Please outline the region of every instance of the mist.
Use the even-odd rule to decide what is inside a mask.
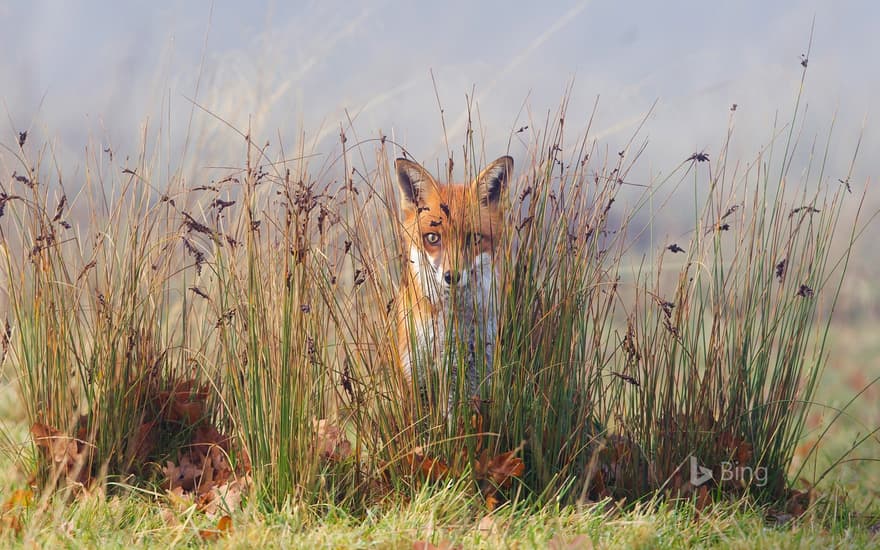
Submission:
[[[879,168],[877,136],[871,132],[873,102],[880,92],[880,41],[872,23],[880,19],[880,6],[865,2],[740,2],[720,7],[686,2],[646,3],[558,2],[550,6],[527,2],[251,2],[68,2],[45,0],[0,5],[0,77],[5,120],[0,129],[0,143],[14,150],[19,131],[28,131],[32,143],[47,143],[68,184],[75,186],[89,155],[113,150],[118,158],[137,157],[144,144],[190,180],[211,177],[206,167],[240,165],[244,156],[243,132],[270,144],[270,155],[301,149],[316,154],[315,165],[332,171],[342,129],[350,143],[386,136],[428,167],[441,166],[449,155],[460,159],[470,109],[480,150],[488,160],[507,153],[522,159],[531,140],[567,95],[566,125],[572,145],[592,118],[590,134],[602,155],[624,150],[638,128],[632,148],[646,147],[628,179],[639,185],[653,185],[696,151],[715,159],[733,127],[729,158],[746,164],[793,118],[804,65],[808,65],[796,128],[799,150],[789,176],[796,184],[817,185],[815,166],[833,125],[823,181],[847,178],[859,138],[861,155],[849,180],[858,192]],[[811,181],[797,182],[812,159]]]

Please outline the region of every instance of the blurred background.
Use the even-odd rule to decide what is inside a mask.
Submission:
[[[834,184],[847,178],[857,147],[860,155],[848,179],[853,191],[847,212],[854,215],[860,194],[880,170],[876,99],[880,94],[880,4],[866,1],[728,2],[436,2],[374,1],[369,2],[91,1],[42,0],[18,2],[0,1],[0,99],[4,117],[0,124],[0,166],[6,179],[15,168],[13,157],[20,131],[28,131],[30,143],[46,143],[68,186],[79,184],[91,158],[111,149],[120,158],[137,156],[145,142],[190,181],[205,177],[207,167],[241,165],[244,160],[243,140],[230,126],[291,150],[300,146],[325,158],[337,153],[341,126],[354,141],[387,135],[432,169],[445,161],[444,121],[450,149],[460,158],[470,103],[485,155],[524,157],[529,133],[541,129],[569,90],[566,124],[573,138],[583,133],[597,104],[590,134],[612,158],[638,130],[636,147],[647,146],[628,181],[650,186],[698,150],[716,159],[733,124],[730,158],[747,165],[793,117],[804,65],[808,65],[797,127],[799,150],[789,176],[794,185],[818,185],[817,167],[833,125],[823,183]],[[850,268],[834,338],[829,374],[818,399],[837,406],[880,374],[880,341],[876,338],[878,257],[876,220],[869,225]],[[677,208],[655,213],[655,233],[674,233],[693,221],[693,210]],[[855,428],[880,424],[875,384],[851,419]],[[876,211],[880,202],[869,192],[866,210]]]
[[[341,127],[351,143],[384,135],[405,146],[413,157],[435,170],[446,161],[446,134],[452,156],[460,161],[470,104],[478,143],[489,160],[509,151],[523,167],[527,146],[555,113],[568,90],[566,126],[570,145],[584,132],[596,107],[589,134],[598,141],[598,153],[612,157],[629,144],[631,153],[646,146],[626,180],[639,185],[654,185],[698,150],[717,160],[731,126],[730,156],[741,173],[774,138],[777,160],[788,136],[805,62],[808,66],[795,132],[798,145],[788,184],[817,188],[819,168],[830,135],[823,183],[838,185],[848,177],[854,193],[847,213],[854,215],[860,194],[880,169],[876,98],[880,96],[880,35],[876,31],[880,4],[864,1],[732,2],[712,5],[681,1],[629,3],[591,2],[423,2],[253,1],[132,2],[39,0],[0,3],[0,109],[0,145],[17,149],[18,132],[28,130],[31,143],[48,143],[67,185],[76,187],[90,159],[114,150],[120,163],[144,150],[194,185],[215,174],[205,167],[242,165],[244,140],[231,127],[250,132],[258,143],[270,142],[269,157],[296,150],[315,154],[310,168],[324,177],[338,177]],[[880,269],[870,237],[862,240],[842,306],[880,313],[874,285]],[[692,206],[652,211],[653,235],[680,235],[692,226]],[[0,167],[10,174],[16,167],[2,154]],[[868,193],[868,211],[880,207],[876,194]]]
[[[829,159],[833,177],[847,173],[861,127],[871,125],[873,103],[880,93],[880,36],[876,31],[880,5],[872,2],[733,2],[714,5],[677,1],[659,3],[559,2],[301,2],[253,1],[130,2],[39,0],[0,3],[0,97],[6,117],[0,125],[3,144],[13,144],[18,131],[29,128],[35,138],[52,141],[65,171],[77,167],[89,138],[122,151],[138,148],[146,121],[152,133],[164,128],[172,151],[184,140],[193,100],[240,130],[252,126],[256,134],[293,143],[301,130],[310,142],[337,141],[339,126],[351,120],[362,136],[391,135],[425,163],[445,156],[438,96],[443,107],[451,149],[459,150],[464,137],[467,97],[472,97],[490,155],[505,152],[512,130],[542,120],[557,109],[567,85],[573,82],[567,126],[581,133],[598,98],[598,109],[591,133],[617,152],[656,103],[641,134],[649,142],[640,166],[642,178],[667,171],[698,149],[716,155],[724,138],[732,104],[737,104],[732,157],[748,161],[769,139],[774,127],[790,121],[815,18],[804,100],[809,106],[801,141],[823,140],[834,121],[834,140]],[[241,152],[240,143],[228,127],[200,111],[192,124],[212,141],[207,153],[227,157]],[[877,132],[866,132],[853,182],[862,182],[880,167]]]

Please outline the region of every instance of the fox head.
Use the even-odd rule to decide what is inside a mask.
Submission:
[[[513,169],[513,159],[507,155],[490,163],[471,184],[439,184],[426,169],[410,160],[399,158],[395,163],[400,190],[402,227],[405,242],[408,246],[410,271],[415,283],[420,285],[424,295],[433,301],[457,288],[472,286],[493,274],[494,253],[502,222],[501,198]]]

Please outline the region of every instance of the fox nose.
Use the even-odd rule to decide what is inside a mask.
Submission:
[[[444,281],[449,285],[453,285],[457,284],[460,280],[461,276],[459,272],[447,271],[444,274]]]

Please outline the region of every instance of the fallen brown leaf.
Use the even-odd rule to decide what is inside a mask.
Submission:
[[[199,386],[195,379],[189,379],[175,382],[170,390],[154,391],[154,402],[160,412],[159,417],[163,421],[192,426],[207,418],[207,400],[210,393],[209,387],[205,385]]]
[[[168,489],[173,489],[180,487],[187,491],[191,491],[195,489],[198,481],[202,474],[202,465],[193,462],[193,459],[190,454],[185,454],[180,457],[178,466],[169,460],[163,469],[168,483]]]
[[[222,434],[211,424],[203,420],[194,428],[190,440],[183,449],[176,463],[168,461],[163,469],[167,489],[174,489],[181,486],[184,491],[196,493],[200,497],[204,497],[216,488],[226,484],[237,475],[229,459],[229,450],[232,446],[231,438]]]
[[[522,460],[514,455],[518,450],[512,450],[495,457],[488,463],[488,476],[496,486],[501,487],[509,486],[513,477],[521,477],[525,470],[525,466]]]
[[[426,478],[436,481],[443,478],[449,471],[448,465],[441,459],[437,459],[426,456],[422,448],[418,447],[404,457],[409,464],[412,472],[419,471]]]
[[[23,526],[21,519],[21,513],[20,509],[29,507],[33,500],[33,491],[26,489],[16,489],[2,505],[2,516],[0,516],[0,533],[10,530],[14,532],[17,536],[21,533]]]
[[[313,428],[315,433],[317,449],[321,458],[333,461],[339,461],[347,459],[352,454],[352,448],[351,444],[345,436],[343,430],[326,419],[317,420],[313,418]]]
[[[800,491],[794,490],[786,505],[786,511],[791,514],[796,518],[804,514],[810,505],[811,503],[811,490],[805,491]]]
[[[194,425],[206,416],[205,409],[205,403],[198,401],[185,401],[181,399],[174,399],[170,405],[170,410],[167,417],[168,421],[173,422],[179,422],[186,425]]]
[[[207,454],[210,449],[217,448],[228,452],[230,443],[230,437],[222,434],[213,424],[206,422],[197,424],[192,437],[191,446],[202,451]]]
[[[16,489],[4,503],[2,506],[2,513],[7,513],[16,508],[20,507],[25,508],[29,507],[33,500],[33,492],[28,489]]]
[[[496,456],[490,459],[488,455],[488,450],[484,449],[474,461],[473,468],[476,480],[489,480],[497,488],[505,487],[509,486],[513,478],[522,476],[525,470],[525,466],[522,460],[514,455],[520,449],[515,449]]]
[[[221,531],[227,532],[231,532],[233,524],[230,516],[226,515],[218,519],[217,529]]]
[[[201,467],[201,475],[198,479],[195,488],[197,494],[202,495],[211,490],[215,486],[214,477],[214,471],[213,462],[208,457],[197,454],[196,456],[197,461],[200,457]]]
[[[717,441],[720,447],[725,450],[728,454],[740,464],[745,465],[749,463],[753,457],[753,445],[747,441],[742,437],[735,435],[729,431],[723,431],[717,437]]]
[[[214,541],[226,536],[232,532],[232,520],[230,516],[225,515],[219,519],[215,529],[205,529],[199,530],[199,534],[202,540],[209,541]]]
[[[234,511],[240,507],[243,496],[250,486],[250,477],[242,477],[214,487],[199,498],[198,505],[199,510],[203,511],[207,516],[212,517],[220,513],[228,513]]]
[[[37,422],[32,425],[31,432],[34,442],[44,455],[51,460],[53,466],[65,477],[74,476],[69,480],[78,482],[84,486],[90,485],[91,478],[88,465],[90,457],[86,450],[85,442],[69,436],[50,426]]]
[[[11,515],[5,515],[0,518],[0,533],[10,530],[14,532],[16,536],[20,535],[23,528],[21,520],[18,514],[13,514]]]

